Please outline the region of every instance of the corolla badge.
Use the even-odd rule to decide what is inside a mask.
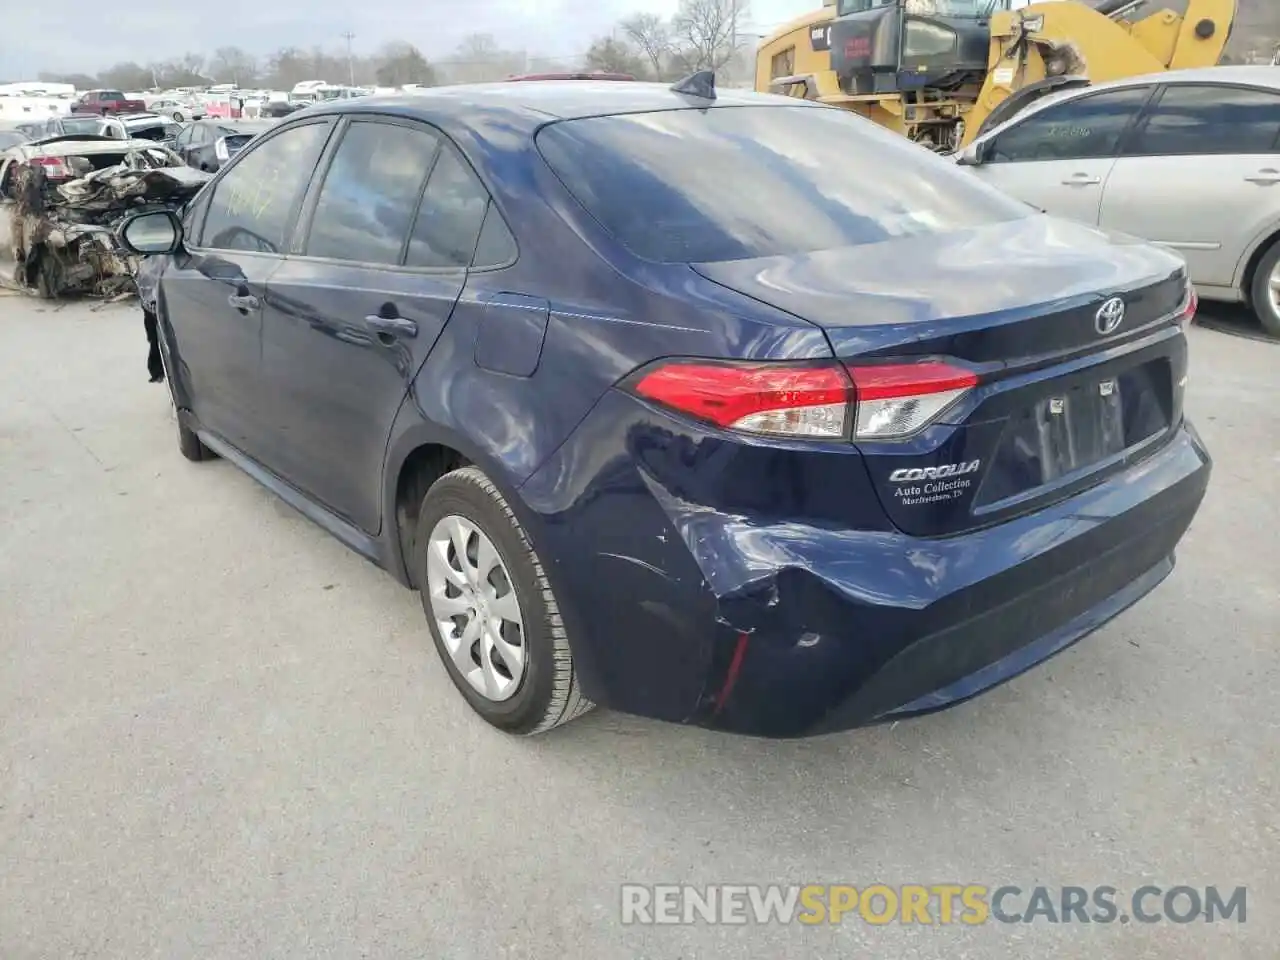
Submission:
[[[1125,318],[1126,308],[1123,299],[1119,297],[1112,297],[1102,304],[1095,316],[1095,329],[1101,335],[1110,334],[1120,327]]]
[[[977,471],[981,463],[980,459],[967,462],[952,463],[936,467],[920,468],[904,468],[893,471],[888,478],[892,482],[906,482],[941,479],[969,474]]]

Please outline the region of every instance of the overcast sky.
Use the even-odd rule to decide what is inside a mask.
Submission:
[[[620,18],[640,10],[670,15],[678,0],[458,0],[320,0],[217,0],[187,4],[173,0],[59,0],[47,3],[16,0],[6,6],[0,41],[0,79],[33,79],[38,70],[95,72],[120,61],[148,62],[173,58],[189,51],[210,55],[218,46],[238,45],[260,56],[284,46],[343,48],[342,34],[352,31],[357,52],[369,53],[388,40],[401,39],[416,43],[429,56],[446,57],[468,33],[492,33],[503,46],[548,56],[568,57],[582,53],[592,37],[605,32]],[[818,8],[822,0],[752,0],[750,23],[764,31],[793,16]]]

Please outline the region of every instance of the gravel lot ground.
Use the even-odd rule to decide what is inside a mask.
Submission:
[[[505,739],[470,714],[435,657],[416,598],[221,461],[197,466],[180,458],[164,388],[145,383],[143,329],[135,306],[50,305],[0,291],[0,957],[223,958],[713,958],[1193,958],[1275,960],[1280,939],[1280,549],[1280,346],[1194,329],[1190,410],[1218,461],[1213,485],[1172,578],[1144,603],[1056,660],[966,706],[923,720],[803,742],[759,742],[598,712],[541,740]],[[870,926],[854,918],[836,927],[622,927],[619,884],[682,882],[1071,884],[1249,886],[1246,924]]]

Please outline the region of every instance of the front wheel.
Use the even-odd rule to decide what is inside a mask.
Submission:
[[[1250,293],[1252,307],[1264,330],[1271,336],[1280,338],[1280,240],[1277,240],[1261,259],[1255,272]]]
[[[419,588],[432,637],[451,680],[476,713],[507,733],[529,735],[543,732],[586,713],[594,705],[582,695],[558,604],[541,562],[515,514],[491,480],[477,467],[465,467],[440,477],[426,493],[418,516],[414,546]]]
[[[185,118],[180,111],[175,111],[172,116],[176,122],[183,122]]]

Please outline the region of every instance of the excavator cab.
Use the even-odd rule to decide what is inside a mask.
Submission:
[[[825,42],[841,91],[850,95],[883,95],[925,90],[956,90],[967,86],[980,87],[988,68],[991,16],[1012,8],[1015,0],[836,0],[836,16],[825,25],[826,37],[812,36],[814,46]]]

